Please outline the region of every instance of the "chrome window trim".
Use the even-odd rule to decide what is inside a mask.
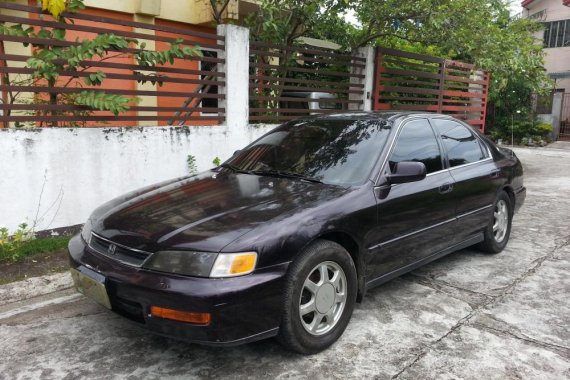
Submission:
[[[460,120],[447,115],[419,114],[414,114],[403,118],[398,124],[394,137],[388,147],[388,151],[374,180],[374,185],[375,187],[379,186],[378,183],[385,169],[388,160],[392,153],[401,131],[404,125],[409,121],[420,119],[425,119],[430,122],[434,119],[440,119],[454,121],[465,127],[470,131],[480,144],[486,148],[487,152],[487,157],[477,161],[452,167],[445,168],[439,171],[427,174],[426,177],[455,169],[488,161],[494,161],[491,151],[488,145],[482,140],[478,134],[474,132],[473,127]],[[443,156],[447,159],[447,152],[441,152]],[[436,137],[439,143],[439,137],[436,133]]]
[[[426,177],[429,177],[435,175],[440,174],[444,172],[449,172],[449,168],[447,168],[434,172],[427,174],[426,173]]]
[[[452,167],[449,168],[450,171],[458,168],[462,168],[473,165],[481,163],[488,161],[492,161],[493,159],[489,157],[482,160],[476,161],[469,163],[456,166]]]
[[[447,168],[452,171],[453,169],[467,166],[493,159],[491,152],[487,144],[482,140],[478,134],[474,132],[473,127],[466,123],[460,120],[450,117],[443,117],[446,115],[437,115],[430,118],[430,120],[434,120],[439,119],[445,120],[454,121],[468,129],[478,142],[480,147],[483,146],[486,148],[487,153],[487,157],[482,159],[465,164]],[[445,153],[447,159],[447,150]]]
[[[405,124],[410,121],[417,120],[421,119],[429,121],[429,116],[427,115],[417,114],[419,115],[415,115],[407,116],[400,121],[396,131],[394,137],[390,143],[387,153],[380,167],[380,169],[374,181],[374,185],[378,187],[378,183],[385,169],[387,162],[389,158],[393,152],[394,147],[400,135],[402,129]],[[437,141],[437,135],[436,138]]]

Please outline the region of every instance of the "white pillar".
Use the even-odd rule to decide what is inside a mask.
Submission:
[[[226,124],[228,128],[241,128],[247,126],[249,121],[249,30],[246,28],[227,24],[217,26],[217,34],[225,37],[225,50],[219,53],[219,58],[225,58],[225,62],[218,70],[225,73],[226,86],[218,86],[220,93],[225,94],[225,99],[220,99],[219,106],[225,108]]]
[[[362,100],[364,104],[360,105],[355,103],[349,103],[349,110],[357,110],[372,111],[372,101],[374,77],[375,53],[375,49],[370,46],[365,46],[357,49],[354,53],[354,57],[364,58],[366,59],[365,68],[356,67],[352,67],[352,73],[357,74],[364,75],[364,78],[352,77],[350,79],[350,84],[363,84],[362,93],[349,94],[349,100]]]
[[[552,99],[552,109],[553,127],[553,131],[550,137],[555,140],[558,139],[560,132],[560,124],[562,113],[562,108],[564,97],[564,92],[554,92]]]

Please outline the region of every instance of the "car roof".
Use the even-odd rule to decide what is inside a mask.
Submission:
[[[448,115],[434,113],[415,111],[348,111],[344,112],[337,112],[328,114],[324,114],[300,118],[295,121],[310,120],[379,120],[392,122],[400,118],[412,116],[423,116],[427,117],[440,116],[448,118],[452,118]]]

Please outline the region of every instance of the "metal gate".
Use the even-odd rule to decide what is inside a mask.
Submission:
[[[560,132],[558,138],[560,140],[570,141],[570,93],[564,93],[563,97],[561,114],[560,121]]]
[[[490,74],[477,68],[473,65],[457,61],[447,60],[436,57],[385,48],[378,48],[376,58],[376,71],[373,106],[374,110],[414,110],[444,113],[464,120],[484,132]]]

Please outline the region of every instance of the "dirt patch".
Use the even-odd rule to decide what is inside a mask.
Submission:
[[[4,284],[32,277],[41,276],[64,271],[69,268],[69,262],[67,249],[61,249],[56,251],[41,253],[25,257],[17,262],[4,262],[0,263],[0,284]]]

